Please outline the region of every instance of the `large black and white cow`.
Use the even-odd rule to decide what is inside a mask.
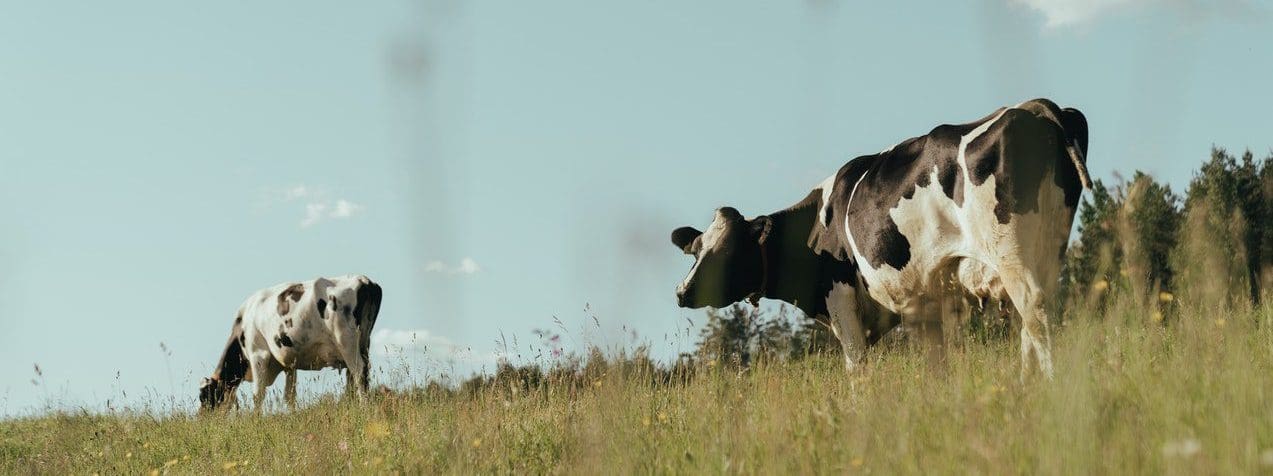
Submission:
[[[237,387],[244,381],[256,382],[255,405],[259,410],[267,389],[281,372],[286,374],[285,399],[290,406],[295,404],[297,370],[346,369],[347,386],[363,397],[368,389],[370,336],[378,314],[382,296],[382,288],[365,276],[350,275],[336,278],[318,278],[311,281],[281,284],[256,292],[241,305],[219,364],[211,377],[203,379],[200,389],[200,401],[204,408],[212,409],[228,401],[233,402]]]
[[[842,346],[849,371],[864,357],[865,347],[902,321],[915,324],[928,339],[940,336],[941,287],[951,276],[972,295],[1010,300],[1022,318],[1021,341],[1023,372],[1029,371],[1031,355],[1045,374],[1051,376],[1050,339],[1044,301],[1054,292],[1077,203],[1089,180],[1086,169],[1087,123],[1080,111],[1060,107],[1044,98],[1004,108],[968,124],[938,126],[926,135],[908,139],[881,153],[854,158],[791,208],[747,220],[735,208],[720,208],[705,232],[685,226],[672,232],[672,243],[697,259],[676,294],[681,307],[720,307],[744,300],[778,299],[799,307],[805,314],[829,322]]]

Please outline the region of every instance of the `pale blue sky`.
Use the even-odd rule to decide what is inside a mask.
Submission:
[[[786,207],[852,156],[875,152],[941,123],[973,120],[1000,106],[1043,95],[1085,111],[1091,124],[1090,167],[1098,178],[1142,168],[1180,189],[1213,144],[1265,153],[1273,144],[1273,17],[1264,0],[988,0],[964,2],[710,1],[579,2],[382,2],[376,7],[331,1],[284,4],[234,1],[195,6],[170,2],[6,2],[0,9],[0,314],[0,414],[22,413],[48,399],[97,407],[128,392],[127,404],[170,398],[193,407],[197,379],[211,371],[237,306],[250,292],[279,282],[348,273],[367,273],[386,288],[379,343],[427,343],[428,357],[380,358],[379,366],[410,364],[413,377],[488,367],[502,334],[528,357],[534,329],[565,325],[567,345],[651,343],[662,357],[688,347],[687,318],[701,323],[701,313],[676,309],[672,291],[691,263],[666,241],[672,227],[705,224],[713,208],[729,203],[750,216]],[[36,362],[45,372],[40,386],[31,383]]]

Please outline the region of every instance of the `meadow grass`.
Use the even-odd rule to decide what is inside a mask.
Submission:
[[[931,363],[923,352],[905,346],[879,349],[862,371],[848,376],[837,356],[817,356],[795,361],[759,362],[746,371],[704,363],[690,380],[662,384],[641,371],[609,372],[581,385],[540,384],[525,390],[516,382],[500,382],[473,392],[426,390],[380,394],[363,403],[330,397],[295,411],[258,414],[244,410],[198,416],[135,414],[54,414],[0,422],[0,473],[112,474],[257,472],[274,473],[811,473],[1248,474],[1273,471],[1273,308],[1223,313],[1183,312],[1160,325],[1147,312],[1116,311],[1100,319],[1073,317],[1054,331],[1055,379],[1020,379],[1017,340],[961,337],[947,347],[945,362]]]

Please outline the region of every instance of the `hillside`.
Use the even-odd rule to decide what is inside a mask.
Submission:
[[[508,376],[482,387],[458,391],[436,388],[376,396],[366,404],[329,399],[300,410],[257,416],[248,410],[195,417],[139,415],[56,415],[0,423],[0,474],[74,474],[254,472],[563,473],[737,472],[1016,473],[1071,474],[1095,473],[1244,474],[1273,470],[1273,329],[1268,324],[1273,308],[1220,315],[1183,314],[1169,326],[1154,325],[1149,314],[1125,311],[1097,319],[1073,319],[1055,335],[1056,379],[1019,381],[1016,339],[960,340],[949,347],[947,364],[934,364],[906,345],[879,350],[861,374],[846,376],[836,356],[758,362],[745,371],[712,362],[697,364],[690,373],[666,383],[645,365],[589,365],[600,377],[520,382]]]

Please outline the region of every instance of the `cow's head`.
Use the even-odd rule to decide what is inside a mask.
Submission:
[[[696,260],[684,282],[677,288],[678,305],[685,308],[724,307],[751,297],[755,299],[764,293],[765,273],[763,246],[771,226],[770,218],[762,216],[748,221],[735,208],[725,207],[717,210],[713,221],[704,233],[690,227],[677,228],[672,234],[672,242],[686,254],[694,256]]]
[[[218,378],[212,377],[203,379],[199,388],[199,398],[201,406],[204,410],[211,410],[215,409],[225,402],[229,393],[225,384]]]

